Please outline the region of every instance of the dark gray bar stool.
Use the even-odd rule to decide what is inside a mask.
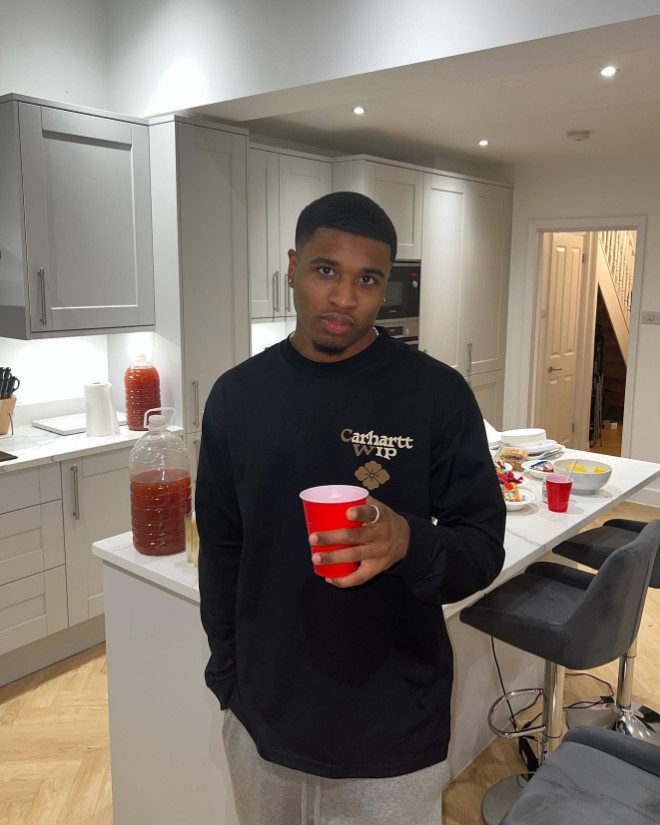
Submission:
[[[660,820],[660,749],[650,744],[633,739],[622,737],[610,731],[582,727],[568,732],[559,747],[530,781],[515,804],[502,821],[501,825],[571,825],[656,825]]]
[[[567,713],[567,724],[569,728],[586,725],[609,729],[660,745],[660,714],[655,710],[632,700],[634,670],[637,642],[636,637],[631,646],[620,656],[616,697],[612,702],[597,698],[589,701],[599,706],[587,708],[572,708]],[[554,548],[554,553],[598,570],[614,550],[628,543],[647,526],[645,522],[620,519],[608,521],[601,527],[586,531]],[[660,588],[660,554],[657,553],[648,587]]]
[[[629,543],[613,551],[595,575],[550,562],[533,564],[525,572],[500,586],[460,613],[461,621],[513,646],[545,659],[542,723],[538,728],[524,731],[540,733],[539,764],[543,763],[561,740],[564,668],[579,669],[592,668],[616,659],[630,646],[638,631],[652,567],[660,537],[660,521],[647,526]],[[529,773],[505,778],[489,789],[483,800],[482,813],[486,825],[498,825],[526,784]],[[489,713],[489,723],[494,731],[501,733],[491,723],[492,712],[508,697],[522,692],[514,691],[496,702]]]

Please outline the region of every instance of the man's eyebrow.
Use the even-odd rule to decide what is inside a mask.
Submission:
[[[310,263],[317,264],[321,263],[330,266],[337,266],[339,263],[339,261],[324,257],[320,256],[311,260]]]

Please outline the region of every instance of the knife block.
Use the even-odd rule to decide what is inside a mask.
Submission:
[[[0,399],[0,435],[4,435],[9,431],[10,427],[11,416],[15,407],[17,399],[15,395],[13,395],[7,399]]]

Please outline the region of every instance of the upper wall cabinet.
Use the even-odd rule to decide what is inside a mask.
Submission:
[[[387,213],[395,226],[398,242],[397,260],[419,259],[421,255],[423,184],[423,172],[403,166],[398,166],[363,158],[337,159],[333,164],[333,191],[356,191],[368,196],[378,203]]]
[[[71,111],[14,96],[0,103],[0,335],[22,339],[141,328],[155,323],[148,134],[146,124],[114,116]]]
[[[330,162],[258,149],[250,149],[248,159],[248,205],[251,311],[253,319],[279,319],[295,316],[292,293],[287,281],[288,251],[295,246],[295,230],[298,217],[303,208],[316,199],[331,191],[332,167]]]

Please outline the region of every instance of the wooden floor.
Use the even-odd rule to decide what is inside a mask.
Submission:
[[[0,689],[0,825],[112,825],[105,649],[100,645]],[[447,787],[444,798],[444,825],[477,825],[481,822],[480,803],[484,790],[499,779],[523,768],[514,743],[497,740],[467,769]],[[642,623],[635,676],[635,698],[660,709],[660,591],[650,590]],[[567,677],[565,703],[600,693],[599,688],[588,676]],[[625,503],[608,514],[648,520],[660,515],[656,509]],[[616,663],[592,671],[614,685],[616,681]]]

